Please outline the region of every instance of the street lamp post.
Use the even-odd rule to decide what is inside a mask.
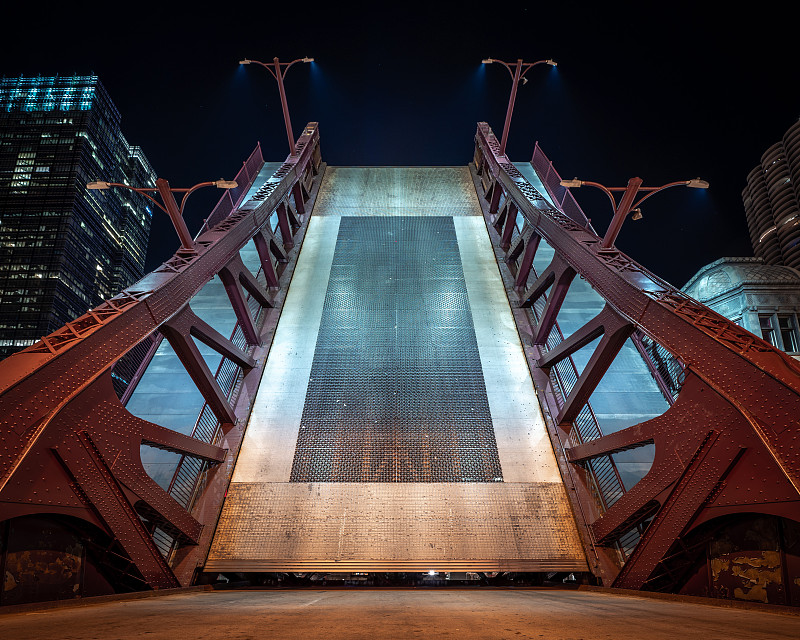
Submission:
[[[199,183],[190,188],[171,188],[166,179],[160,178],[156,182],[156,188],[145,188],[135,187],[122,183],[116,183],[101,181],[90,182],[86,185],[89,190],[106,190],[113,187],[125,188],[140,194],[152,201],[158,208],[168,214],[179,237],[182,250],[195,252],[195,244],[183,218],[183,212],[188,196],[198,189],[209,186],[225,189],[231,189],[238,186],[237,182],[221,180]],[[184,193],[179,206],[173,193]],[[151,194],[156,192],[159,194],[163,203],[158,202]]]
[[[614,215],[605,235],[600,244],[600,251],[606,251],[612,248],[625,220],[629,213],[633,212],[632,218],[637,220],[642,217],[640,207],[641,203],[654,194],[665,189],[675,186],[685,186],[706,189],[709,185],[707,181],[697,178],[690,180],[673,182],[657,187],[642,187],[642,178],[634,177],[629,180],[626,187],[609,188],[595,182],[583,181],[576,178],[572,180],[561,180],[560,185],[568,188],[586,186],[591,186],[600,189],[606,193],[611,201]],[[618,205],[612,192],[623,192]],[[645,192],[647,194],[637,201],[635,199],[639,192]]]
[[[515,63],[509,63],[499,60],[491,58],[482,60],[482,64],[489,64],[497,62],[506,67],[512,77],[512,87],[500,144],[500,155],[505,155],[505,152],[509,129],[519,83],[521,79],[524,85],[527,81],[525,75],[529,69],[540,64],[546,64],[557,67],[557,63],[551,59],[540,60],[532,63],[525,63],[522,59],[518,59]]]
[[[283,114],[290,150],[290,156],[296,156],[295,140],[293,135],[284,84],[284,78],[286,73],[291,66],[298,62],[313,62],[314,58],[307,57],[294,60],[287,63],[281,63],[278,57],[274,57],[272,63],[266,63],[255,60],[245,59],[240,61],[240,64],[259,64],[268,70],[277,81]]]

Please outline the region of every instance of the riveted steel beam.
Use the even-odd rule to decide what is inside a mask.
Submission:
[[[653,442],[656,456],[648,474],[604,512],[587,519],[596,540],[609,545],[621,534],[652,521],[614,585],[646,589],[650,576],[657,574],[665,553],[700,525],[723,515],[763,513],[797,520],[800,509],[800,407],[800,364],[777,349],[672,287],[618,249],[606,249],[573,199],[558,186],[559,176],[538,146],[532,163],[546,172],[539,175],[559,208],[552,207],[505,157],[498,155],[499,144],[486,123],[479,123],[476,135],[475,163],[480,169],[479,189],[487,200],[501,189],[524,217],[527,225],[556,251],[553,263],[519,297],[520,307],[528,307],[551,288],[547,304],[532,341],[531,362],[546,369],[602,333],[601,344],[562,408],[557,402],[558,394],[548,391],[553,381],[532,369],[550,413],[558,417],[559,429],[565,432],[631,330],[647,336],[684,364],[685,381],[675,403],[662,415],[619,432],[566,449],[567,465],[578,465],[571,479],[588,482],[583,465],[597,458]],[[596,318],[563,344],[549,351],[543,346],[566,287],[556,292],[557,278],[569,273],[568,268],[581,275],[606,302],[605,312],[614,323],[613,329]],[[589,484],[574,493],[576,513],[597,514],[596,506],[586,501],[592,493]],[[527,285],[528,272],[520,268],[514,282],[519,291]],[[562,444],[552,431],[554,447]]]
[[[25,350],[4,359],[0,367],[0,518],[39,513],[72,515],[90,522],[118,541],[152,588],[179,586],[177,581],[140,518],[191,545],[199,540],[202,527],[194,517],[144,472],[139,451],[143,443],[215,464],[227,458],[225,450],[137,418],[125,409],[114,392],[109,371],[117,360],[157,330],[166,335],[223,425],[239,419],[198,353],[194,337],[246,370],[256,364],[252,357],[194,315],[187,304],[208,281],[225,268],[260,305],[269,307],[272,297],[240,263],[239,252],[252,237],[267,227],[272,213],[293,193],[302,203],[320,166],[319,137],[316,123],[310,123],[298,142],[299,153],[289,158],[246,203],[241,200],[264,163],[258,147],[237,176],[241,196],[234,204],[227,192],[195,240],[193,252],[178,251],[172,258],[129,288]],[[289,258],[270,233],[269,250],[281,264]]]

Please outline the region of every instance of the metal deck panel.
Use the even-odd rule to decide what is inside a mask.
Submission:
[[[482,216],[481,210],[476,198],[468,167],[327,167],[315,208],[314,216],[395,216],[400,215],[423,216]]]
[[[403,175],[424,184],[419,171],[435,172],[442,181],[441,169],[350,168],[328,180],[327,172],[295,272],[207,564],[208,571],[347,570],[417,571],[433,562],[441,568],[526,571],[585,570],[586,562],[547,434],[482,217],[459,217],[464,211],[479,210],[473,186],[459,180],[463,169],[449,170],[453,181],[439,189],[456,194],[453,222],[504,482],[382,482],[290,482],[291,468],[315,351],[333,346],[317,342],[340,222],[339,213],[367,213],[359,202],[371,205],[389,200],[385,189]],[[409,196],[407,203],[379,211],[401,215],[424,213],[421,202]],[[354,313],[353,322],[374,323],[375,313]],[[441,216],[445,201],[427,212]]]
[[[414,571],[443,570],[582,571],[586,567],[574,527],[563,526],[571,521],[571,514],[560,484],[545,483],[240,483],[230,492],[211,555],[206,565],[206,571],[283,571],[287,570],[324,571]]]

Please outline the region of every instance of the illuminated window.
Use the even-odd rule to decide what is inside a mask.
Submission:
[[[798,324],[795,314],[767,314],[759,315],[759,323],[762,336],[765,340],[777,348],[790,353],[798,353],[800,344],[800,337],[798,334]]]
[[[798,351],[798,337],[796,319],[793,314],[777,315],[778,327],[783,345],[783,350],[789,352],[793,353]]]
[[[759,315],[759,321],[762,338],[766,341],[779,348],[777,341],[777,335],[772,324],[772,315]]]

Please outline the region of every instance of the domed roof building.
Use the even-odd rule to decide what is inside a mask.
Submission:
[[[800,334],[798,320],[800,313],[800,272],[791,267],[773,264],[766,264],[761,257],[723,257],[701,268],[682,289],[687,294],[724,316],[783,350],[793,354],[800,352]]]

